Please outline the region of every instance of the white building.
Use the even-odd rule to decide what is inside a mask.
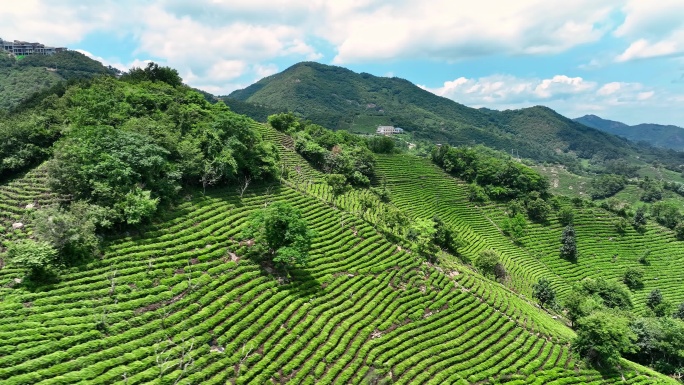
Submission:
[[[402,128],[391,126],[378,126],[377,130],[376,131],[377,134],[385,135],[398,134],[403,133],[404,130]]]
[[[15,40],[13,41],[4,40],[0,37],[0,50],[8,52],[16,56],[31,55],[37,54],[42,55],[51,55],[55,53],[67,50],[65,47],[46,47],[45,45],[35,42],[34,43]]]

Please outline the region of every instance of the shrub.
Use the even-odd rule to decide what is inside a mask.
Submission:
[[[564,226],[566,226],[572,224],[574,219],[574,212],[571,207],[567,206],[562,206],[558,212],[557,216],[560,224]]]
[[[631,289],[635,289],[643,287],[643,281],[644,271],[641,269],[631,267],[627,269],[623,275],[623,282]]]
[[[36,241],[28,239],[9,243],[7,250],[7,255],[10,262],[26,269],[29,276],[37,277],[50,270],[55,267],[58,261],[58,252],[50,243],[43,241]]]
[[[561,257],[569,260],[576,261],[577,257],[577,249],[575,237],[575,231],[573,225],[567,225],[563,231],[561,237],[561,242],[560,253]]]
[[[613,368],[618,365],[622,354],[634,351],[634,341],[636,341],[636,336],[631,330],[629,326],[629,320],[625,317],[620,316],[611,312],[600,311],[577,320],[577,336],[572,345],[573,349],[590,364],[596,367],[605,368]]]
[[[474,263],[476,268],[484,275],[495,275],[495,269],[500,263],[500,257],[499,253],[491,249],[482,250],[478,255]]]
[[[541,278],[537,283],[533,284],[533,296],[540,304],[543,309],[545,304],[549,304],[553,305],[555,302],[556,294],[549,281],[545,278]]]

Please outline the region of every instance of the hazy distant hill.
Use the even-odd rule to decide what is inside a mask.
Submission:
[[[585,126],[560,115],[548,108],[539,106],[518,110],[500,111],[470,108],[446,98],[435,95],[403,79],[372,76],[366,73],[359,74],[344,68],[303,61],[280,73],[267,77],[244,89],[232,92],[228,97],[275,110],[289,110],[314,122],[335,129],[346,129],[359,132],[372,132],[378,124],[390,124],[401,127],[421,138],[454,144],[479,143],[509,152],[513,151],[521,156],[546,161],[568,161],[576,157],[591,158],[597,155],[604,157],[625,157],[636,149],[633,144],[623,139]]]
[[[621,136],[636,142],[643,141],[655,146],[673,149],[681,151],[684,150],[684,128],[677,126],[669,125],[650,124],[646,123],[631,126],[620,122],[604,119],[594,115],[586,115],[574,120],[587,126],[594,128],[613,134]]]
[[[33,55],[17,60],[4,52],[0,52],[0,109],[9,109],[15,107],[35,93],[57,85],[60,81],[82,78],[88,78],[102,74],[114,74],[116,70],[106,67],[99,62],[75,51],[66,51],[50,55]]]

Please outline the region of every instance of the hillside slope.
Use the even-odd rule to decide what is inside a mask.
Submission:
[[[329,128],[373,133],[378,124],[390,124],[401,127],[423,139],[454,144],[479,143],[508,152],[514,149],[519,156],[545,161],[560,161],[569,162],[577,157],[590,158],[598,154],[603,157],[625,157],[634,153],[636,147],[627,140],[592,129],[564,117],[545,107],[540,106],[518,110],[500,111],[470,108],[446,98],[437,96],[403,79],[378,77],[365,73],[358,74],[344,68],[303,61],[278,74],[267,77],[242,90],[233,91],[228,97],[255,104],[262,105],[279,111],[288,110]]]
[[[631,126],[620,122],[603,119],[595,115],[586,115],[572,120],[605,132],[623,137],[635,142],[643,141],[657,147],[667,148],[682,151],[684,150],[684,128],[672,125],[667,125],[651,124],[645,123]]]
[[[106,67],[100,63],[76,51],[63,51],[50,56],[36,55],[26,56],[20,60],[16,60],[4,52],[0,52],[0,110],[14,108],[35,93],[49,89],[62,81],[83,78],[90,78],[98,75],[115,73],[115,70]]]
[[[284,163],[292,168],[293,178],[282,184],[252,186],[242,199],[233,187],[197,192],[140,234],[109,240],[101,259],[64,271],[59,282],[30,291],[20,283],[21,272],[9,265],[0,269],[0,380],[5,384],[125,383],[234,384],[257,383],[371,383],[384,378],[398,384],[487,383],[617,383],[640,384],[669,383],[668,379],[624,361],[624,377],[578,368],[567,346],[574,333],[507,288],[482,277],[465,266],[437,267],[386,239],[366,221],[373,213],[358,215],[358,192],[350,193],[335,200],[317,172],[290,149],[291,139],[265,126],[259,127],[268,139],[278,143]],[[243,257],[247,247],[234,240],[252,211],[276,201],[287,201],[299,208],[317,233],[309,266],[292,270],[292,283],[276,279],[267,268]],[[44,190],[45,176],[39,170],[1,186],[0,193],[16,197],[9,205],[19,212],[27,203],[46,204],[56,199]],[[404,161],[407,167],[431,167],[398,156],[399,163],[384,168],[402,207],[420,191],[398,188],[405,183],[388,173]],[[444,199],[460,200],[460,196],[445,190]],[[23,237],[25,232],[10,232],[1,237]],[[472,225],[473,235],[491,231]],[[0,207],[3,217],[19,215]],[[396,158],[389,157],[381,162],[388,166]],[[458,183],[437,174],[451,185]]]

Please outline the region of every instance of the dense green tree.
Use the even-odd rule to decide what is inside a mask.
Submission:
[[[550,281],[545,278],[541,278],[537,283],[533,284],[532,288],[533,290],[533,296],[540,304],[543,309],[546,304],[554,305],[556,299],[556,295],[555,291],[551,285]]]
[[[435,224],[432,220],[419,218],[410,224],[407,234],[407,239],[413,242],[414,248],[418,253],[426,257],[430,260],[434,260],[435,255],[439,250],[435,242],[435,232],[436,234]]]
[[[561,236],[561,241],[560,254],[562,258],[568,259],[574,261],[577,259],[577,250],[574,227],[571,225],[567,225],[564,229]]]
[[[672,202],[666,202],[662,201],[654,203],[651,207],[651,212],[656,221],[660,224],[671,229],[674,229],[678,223],[682,220],[682,216],[676,204]]]
[[[308,254],[315,232],[309,228],[306,221],[299,210],[284,202],[275,202],[267,207],[255,212],[248,218],[247,225],[240,236],[244,239],[253,239],[255,245],[252,251],[261,255],[278,266],[286,269],[295,265],[305,265],[308,261]]]
[[[373,136],[367,139],[367,143],[370,150],[375,153],[384,154],[390,154],[395,152],[395,141],[392,137],[386,136]]]
[[[584,358],[587,362],[596,367],[606,369],[616,368],[623,353],[633,352],[635,349],[634,343],[636,340],[636,336],[629,327],[629,320],[625,317],[613,312],[599,311],[577,320],[577,336],[572,345],[574,351]]]
[[[58,250],[53,247],[49,242],[27,239],[8,243],[6,254],[10,262],[25,269],[28,276],[35,278],[40,278],[46,272],[58,266]]]
[[[603,307],[602,300],[594,296],[589,296],[579,287],[574,287],[572,291],[568,294],[563,302],[563,306],[566,311],[566,316],[571,322],[571,326],[575,327],[578,319],[582,318]]]
[[[548,216],[551,211],[551,207],[546,201],[539,197],[527,201],[527,213],[530,218],[535,221],[544,223],[548,220]]]
[[[520,243],[526,232],[527,222],[525,218],[522,214],[518,213],[512,217],[504,219],[502,226],[502,230],[504,234],[509,236],[516,242]]]
[[[299,131],[300,127],[299,119],[291,112],[281,113],[268,116],[268,123],[274,128],[279,131],[284,132],[290,133],[294,132]]]
[[[134,82],[149,81],[153,82],[157,81],[166,83],[174,87],[182,86],[182,79],[179,75],[177,70],[169,67],[161,66],[153,62],[149,62],[145,68],[141,68],[135,67],[131,69],[125,74],[121,76],[121,80],[126,81]]]
[[[621,217],[620,217],[613,219],[613,228],[614,226],[616,232],[623,235],[625,234],[629,225],[626,219]]]
[[[481,250],[474,262],[475,266],[483,275],[488,276],[492,275],[496,276],[495,272],[496,272],[497,265],[501,265],[500,257],[499,253],[492,249]]]
[[[684,222],[679,222],[674,228],[675,237],[679,240],[684,240]]]
[[[675,319],[665,318],[644,318],[640,317],[632,321],[630,327],[637,337],[636,342],[637,351],[627,356],[629,359],[651,367],[663,373],[670,374],[674,374],[681,373],[684,368],[684,322]]]
[[[655,316],[660,317],[666,316],[670,309],[670,305],[664,298],[660,290],[656,288],[651,291],[647,297],[646,304],[648,308],[652,311]]]
[[[434,240],[434,244],[441,248],[441,249],[449,252],[453,254],[458,254],[459,249],[463,246],[463,242],[458,233],[454,228],[443,221],[439,216],[433,217],[434,227],[434,232],[433,236]]]
[[[581,282],[580,289],[581,293],[587,296],[596,296],[604,306],[615,309],[628,310],[632,308],[632,303],[630,294],[628,289],[617,282],[606,280],[602,278],[593,279],[591,278],[586,278]]]
[[[39,208],[32,213],[32,221],[34,228],[34,234],[37,239],[48,243],[59,251],[60,261],[65,264],[71,263],[75,260],[91,257],[97,250],[99,246],[99,240],[96,234],[97,227],[107,225],[104,211],[96,206],[89,205],[84,202],[74,202],[67,208],[63,208],[56,205]]]
[[[591,186],[590,194],[593,199],[599,199],[611,197],[626,187],[626,179],[624,176],[612,174],[605,174],[596,177],[591,180]]]
[[[661,200],[663,196],[663,190],[662,183],[649,177],[645,177],[644,180],[639,183],[639,185],[643,190],[640,200],[644,202],[655,202]]]
[[[643,279],[644,273],[643,269],[631,267],[628,267],[623,276],[623,282],[631,289],[637,289],[643,286]]]
[[[569,206],[562,206],[559,210],[557,215],[559,223],[564,226],[566,226],[572,224],[574,219],[574,210]]]
[[[679,319],[684,320],[684,302],[680,303],[675,312],[673,315],[674,317]]]
[[[445,145],[434,147],[431,154],[431,160],[450,173],[469,182],[475,183],[484,188],[491,199],[508,199],[529,194],[535,192],[539,195],[545,195],[548,190],[548,180],[543,176],[534,170],[493,151],[481,148],[453,147]]]
[[[169,198],[177,192],[179,176],[168,159],[168,151],[152,142],[149,137],[108,127],[84,127],[72,131],[71,135],[58,143],[55,152],[54,157],[49,166],[52,186],[58,191],[109,209],[112,221],[136,224],[156,210],[156,206],[160,197]],[[144,191],[138,186],[146,186]]]
[[[382,211],[378,214],[378,219],[383,226],[387,229],[394,232],[398,233],[402,233],[409,223],[409,219],[405,213],[399,209],[393,206],[389,205],[384,205]]]
[[[326,177],[326,183],[332,188],[333,196],[338,196],[343,194],[348,191],[348,187],[346,177],[341,174],[327,174]]]

